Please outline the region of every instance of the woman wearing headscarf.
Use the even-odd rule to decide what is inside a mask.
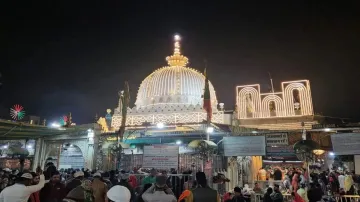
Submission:
[[[73,202],[71,201],[80,202],[94,202],[94,200],[92,192],[92,182],[89,180],[83,180],[81,185],[77,186],[77,187],[70,191],[64,200],[66,201]]]

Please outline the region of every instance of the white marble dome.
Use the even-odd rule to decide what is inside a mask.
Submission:
[[[156,70],[143,80],[139,88],[135,104],[137,109],[142,108],[148,108],[152,106],[157,106],[161,105],[174,106],[202,105],[203,101],[202,96],[204,92],[205,80],[205,76],[197,70],[187,67],[188,59],[184,56],[180,54],[180,48],[179,37],[175,37],[175,47],[174,54],[166,58],[168,66]],[[213,85],[209,82],[210,95],[213,108],[217,108],[217,101],[215,91]]]

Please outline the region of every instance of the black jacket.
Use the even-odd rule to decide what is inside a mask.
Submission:
[[[322,197],[323,193],[322,195],[322,190],[317,188],[313,188],[309,189],[307,193],[309,201],[310,202],[314,202],[321,201]]]
[[[76,178],[72,180],[66,185],[66,194],[67,194],[72,190],[78,186],[82,184],[80,183],[82,183],[80,179],[76,179]]]

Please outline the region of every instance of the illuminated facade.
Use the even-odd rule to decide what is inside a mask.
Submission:
[[[261,93],[259,84],[252,85],[238,86],[236,88],[236,100],[237,106],[236,113],[238,119],[254,119],[265,118],[286,117],[313,116],[313,106],[312,102],[310,84],[308,80],[299,80],[297,81],[290,81],[281,83],[282,92]]]
[[[135,105],[132,109],[128,109],[127,126],[132,126],[141,125],[146,122],[153,124],[161,123],[168,124],[191,123],[199,123],[206,119],[206,112],[202,109],[203,101],[202,96],[204,91],[205,81],[205,76],[201,73],[194,69],[187,67],[188,62],[188,58],[182,55],[180,51],[180,38],[177,34],[175,37],[174,51],[173,55],[166,57],[168,66],[156,70],[143,80],[139,88],[136,100]],[[211,102],[213,109],[213,118],[212,122],[223,123],[223,111],[217,109],[218,103],[213,85],[209,83]],[[119,106],[114,111],[111,126],[114,128],[119,128],[121,121],[121,103],[119,100]]]

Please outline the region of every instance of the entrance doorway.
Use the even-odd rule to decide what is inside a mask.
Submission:
[[[47,159],[46,158],[46,163],[51,162],[59,169],[66,169],[70,168],[75,169],[80,169],[84,168],[85,164],[85,160],[83,156],[83,154],[80,148],[76,145],[70,144],[72,143],[69,143],[65,144],[61,145],[63,146],[58,145],[54,148],[51,151]]]
[[[84,168],[85,161],[81,150],[78,146],[70,144],[67,144],[62,147],[60,156],[59,165],[59,169],[63,168],[65,169],[67,168],[80,169]]]

